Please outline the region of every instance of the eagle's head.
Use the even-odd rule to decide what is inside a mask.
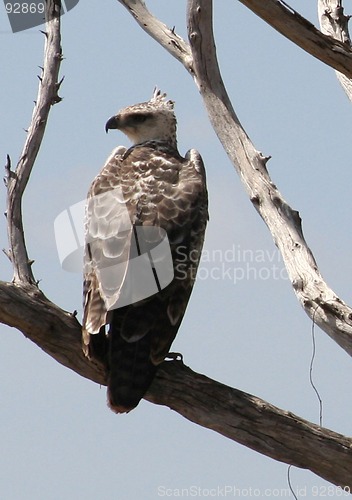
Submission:
[[[124,108],[108,120],[105,127],[106,133],[110,129],[119,129],[135,144],[139,144],[151,140],[166,141],[176,148],[177,143],[176,138],[176,118],[173,110],[174,102],[166,99],[166,94],[155,88],[152,98],[148,101]]]

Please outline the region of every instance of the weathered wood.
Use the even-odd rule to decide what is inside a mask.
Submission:
[[[257,151],[241,124],[233,108],[225,88],[217,62],[214,38],[212,28],[212,4],[210,0],[188,3],[188,27],[191,51],[183,41],[179,48],[173,45],[170,37],[175,34],[150,13],[142,0],[117,0],[129,10],[142,28],[183,64],[185,68],[192,76],[202,96],[212,125],[232,163],[237,171],[254,206],[267,225],[275,242],[282,254],[288,274],[297,297],[309,317],[347,352],[352,356],[352,308],[343,302],[325,282],[320,273],[313,255],[304,238],[299,213],[289,206],[270,178],[266,165],[268,158]],[[267,14],[281,12],[281,2],[252,2]],[[290,21],[311,27],[311,23],[302,21],[296,13]],[[275,11],[270,11],[275,3]]]
[[[221,384],[203,375],[194,372],[180,362],[165,362],[159,370],[147,399],[155,403],[168,406],[191,421],[215,431],[235,441],[277,460],[303,468],[309,469],[321,477],[341,487],[352,488],[352,439],[311,423],[287,411],[282,410],[257,397]]]
[[[344,10],[342,6],[341,0],[318,0],[318,14],[321,30],[325,34],[344,43],[346,47],[351,48],[351,41],[348,26],[349,17],[344,14]],[[336,76],[349,99],[352,101],[352,79],[339,71],[336,71]]]
[[[17,284],[0,281],[0,322],[17,329],[58,362],[86,378],[90,379],[99,384],[105,385],[105,368],[96,362],[90,361],[83,355],[81,335],[81,326],[74,314],[64,311],[49,300],[45,296],[36,286],[28,284]]]
[[[333,38],[322,33],[310,22],[302,16],[285,2],[281,0],[266,0],[265,2],[261,0],[238,0],[249,9],[266,22],[281,34],[310,54],[326,64],[346,75],[347,77],[352,78],[352,52],[349,47],[341,41]]]
[[[299,214],[289,206],[271,180],[266,167],[267,159],[257,151],[242,126],[234,111],[222,80],[216,57],[216,52],[212,29],[212,6],[210,0],[204,1],[190,0],[188,8],[190,41],[193,57],[194,78],[202,96],[211,122],[223,146],[240,177],[254,206],[267,225],[282,255],[288,274],[297,297],[307,314],[332,338],[352,356],[352,309],[347,305],[330,289],[321,276],[313,255],[304,238]]]
[[[325,479],[337,485],[352,488],[352,439],[346,437],[308,422],[257,397],[227,386],[194,372],[182,363],[175,361],[162,364],[148,393],[145,398],[153,403],[167,406],[194,423],[213,430],[224,436],[277,460],[310,470]],[[0,317],[2,322],[18,329],[57,361],[82,376],[102,385],[106,385],[106,376],[104,367],[95,362],[91,362],[84,356],[81,346],[81,327],[74,315],[62,310],[50,301],[34,286],[24,287],[9,283],[0,282]]]
[[[62,59],[60,27],[60,18],[61,2],[57,0],[47,0],[46,5],[46,25],[44,55],[42,74],[39,79],[39,86],[38,93],[26,139],[19,161],[14,172],[9,169],[9,159],[6,168],[7,204],[7,214],[8,236],[10,249],[6,253],[11,260],[14,272],[13,280],[17,283],[27,283],[36,284],[31,267],[31,263],[26,248],[22,220],[22,197],[43,139],[46,125],[51,106],[59,101],[58,92],[61,82],[57,82],[60,65]]]

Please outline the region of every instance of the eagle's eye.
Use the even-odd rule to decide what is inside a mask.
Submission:
[[[133,117],[133,120],[135,124],[141,124],[145,122],[150,116],[148,114],[140,113],[139,114],[135,114]]]

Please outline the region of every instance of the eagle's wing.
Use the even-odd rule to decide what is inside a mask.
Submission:
[[[126,161],[125,173],[120,179],[123,186],[127,185],[127,177],[138,171],[135,182],[135,188],[138,193],[138,201],[135,207],[135,217],[140,225],[159,227],[167,232],[173,263],[174,278],[168,286],[145,300],[133,303],[123,309],[114,311],[114,323],[119,324],[119,335],[128,342],[140,340],[150,332],[152,340],[150,359],[155,366],[164,360],[176,335],[186,309],[195,279],[204,239],[204,233],[208,217],[207,206],[207,195],[204,165],[200,155],[195,149],[187,152],[185,159],[171,151],[162,151],[146,147],[135,148]],[[129,210],[135,201],[132,197],[128,202]]]
[[[97,334],[101,327],[107,323],[107,314],[118,300],[127,271],[128,266],[134,215],[132,207],[127,208],[122,190],[118,181],[118,173],[123,154],[126,149],[119,147],[109,158],[103,169],[93,182],[88,195],[86,207],[85,222],[84,287],[84,303],[83,334],[84,346],[89,344],[89,334]]]
[[[123,154],[113,156],[91,186],[87,204],[85,276],[85,308],[83,326],[83,339],[86,346],[101,336],[90,338],[89,334],[98,333],[101,327],[108,323],[110,327],[108,336],[103,338],[107,355],[109,405],[117,412],[127,411],[137,405],[152,381],[158,364],[162,362],[167,354],[181,324],[193,286],[200,257],[208,215],[207,208],[207,196],[204,167],[200,154],[191,149],[183,159],[173,147],[151,141],[131,148]],[[171,252],[174,278],[165,288],[160,288],[158,292],[136,302],[124,303],[123,292],[129,285],[129,260],[133,255],[134,230],[140,227],[161,228],[167,235]],[[109,273],[109,266],[121,266],[119,273]]]

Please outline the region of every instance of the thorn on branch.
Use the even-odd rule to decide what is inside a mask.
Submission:
[[[9,155],[7,153],[7,159],[4,169],[5,167],[5,172],[4,183],[6,187],[8,187],[10,179],[14,178],[16,177],[14,172],[11,169],[11,159]]]
[[[48,33],[46,31],[40,30],[39,31],[43,34],[44,34],[46,38],[48,37]]]
[[[8,153],[6,156],[6,162],[5,169],[7,173],[10,173],[11,171],[11,159]]]
[[[35,260],[31,259],[28,260],[28,265],[31,266],[34,264]]]
[[[10,249],[9,250],[3,249],[2,250],[3,252],[7,257],[10,261],[12,264],[12,253]]]
[[[56,85],[57,86],[57,90],[59,89],[61,85],[65,78],[65,77],[64,75]]]
[[[56,94],[51,100],[51,105],[54,105],[62,101],[62,98]]]
[[[75,310],[71,313],[74,318],[76,318],[78,314],[78,312],[79,311]]]
[[[265,156],[261,154],[261,159],[263,162],[263,163],[265,167],[268,162],[272,157],[271,155]]]

